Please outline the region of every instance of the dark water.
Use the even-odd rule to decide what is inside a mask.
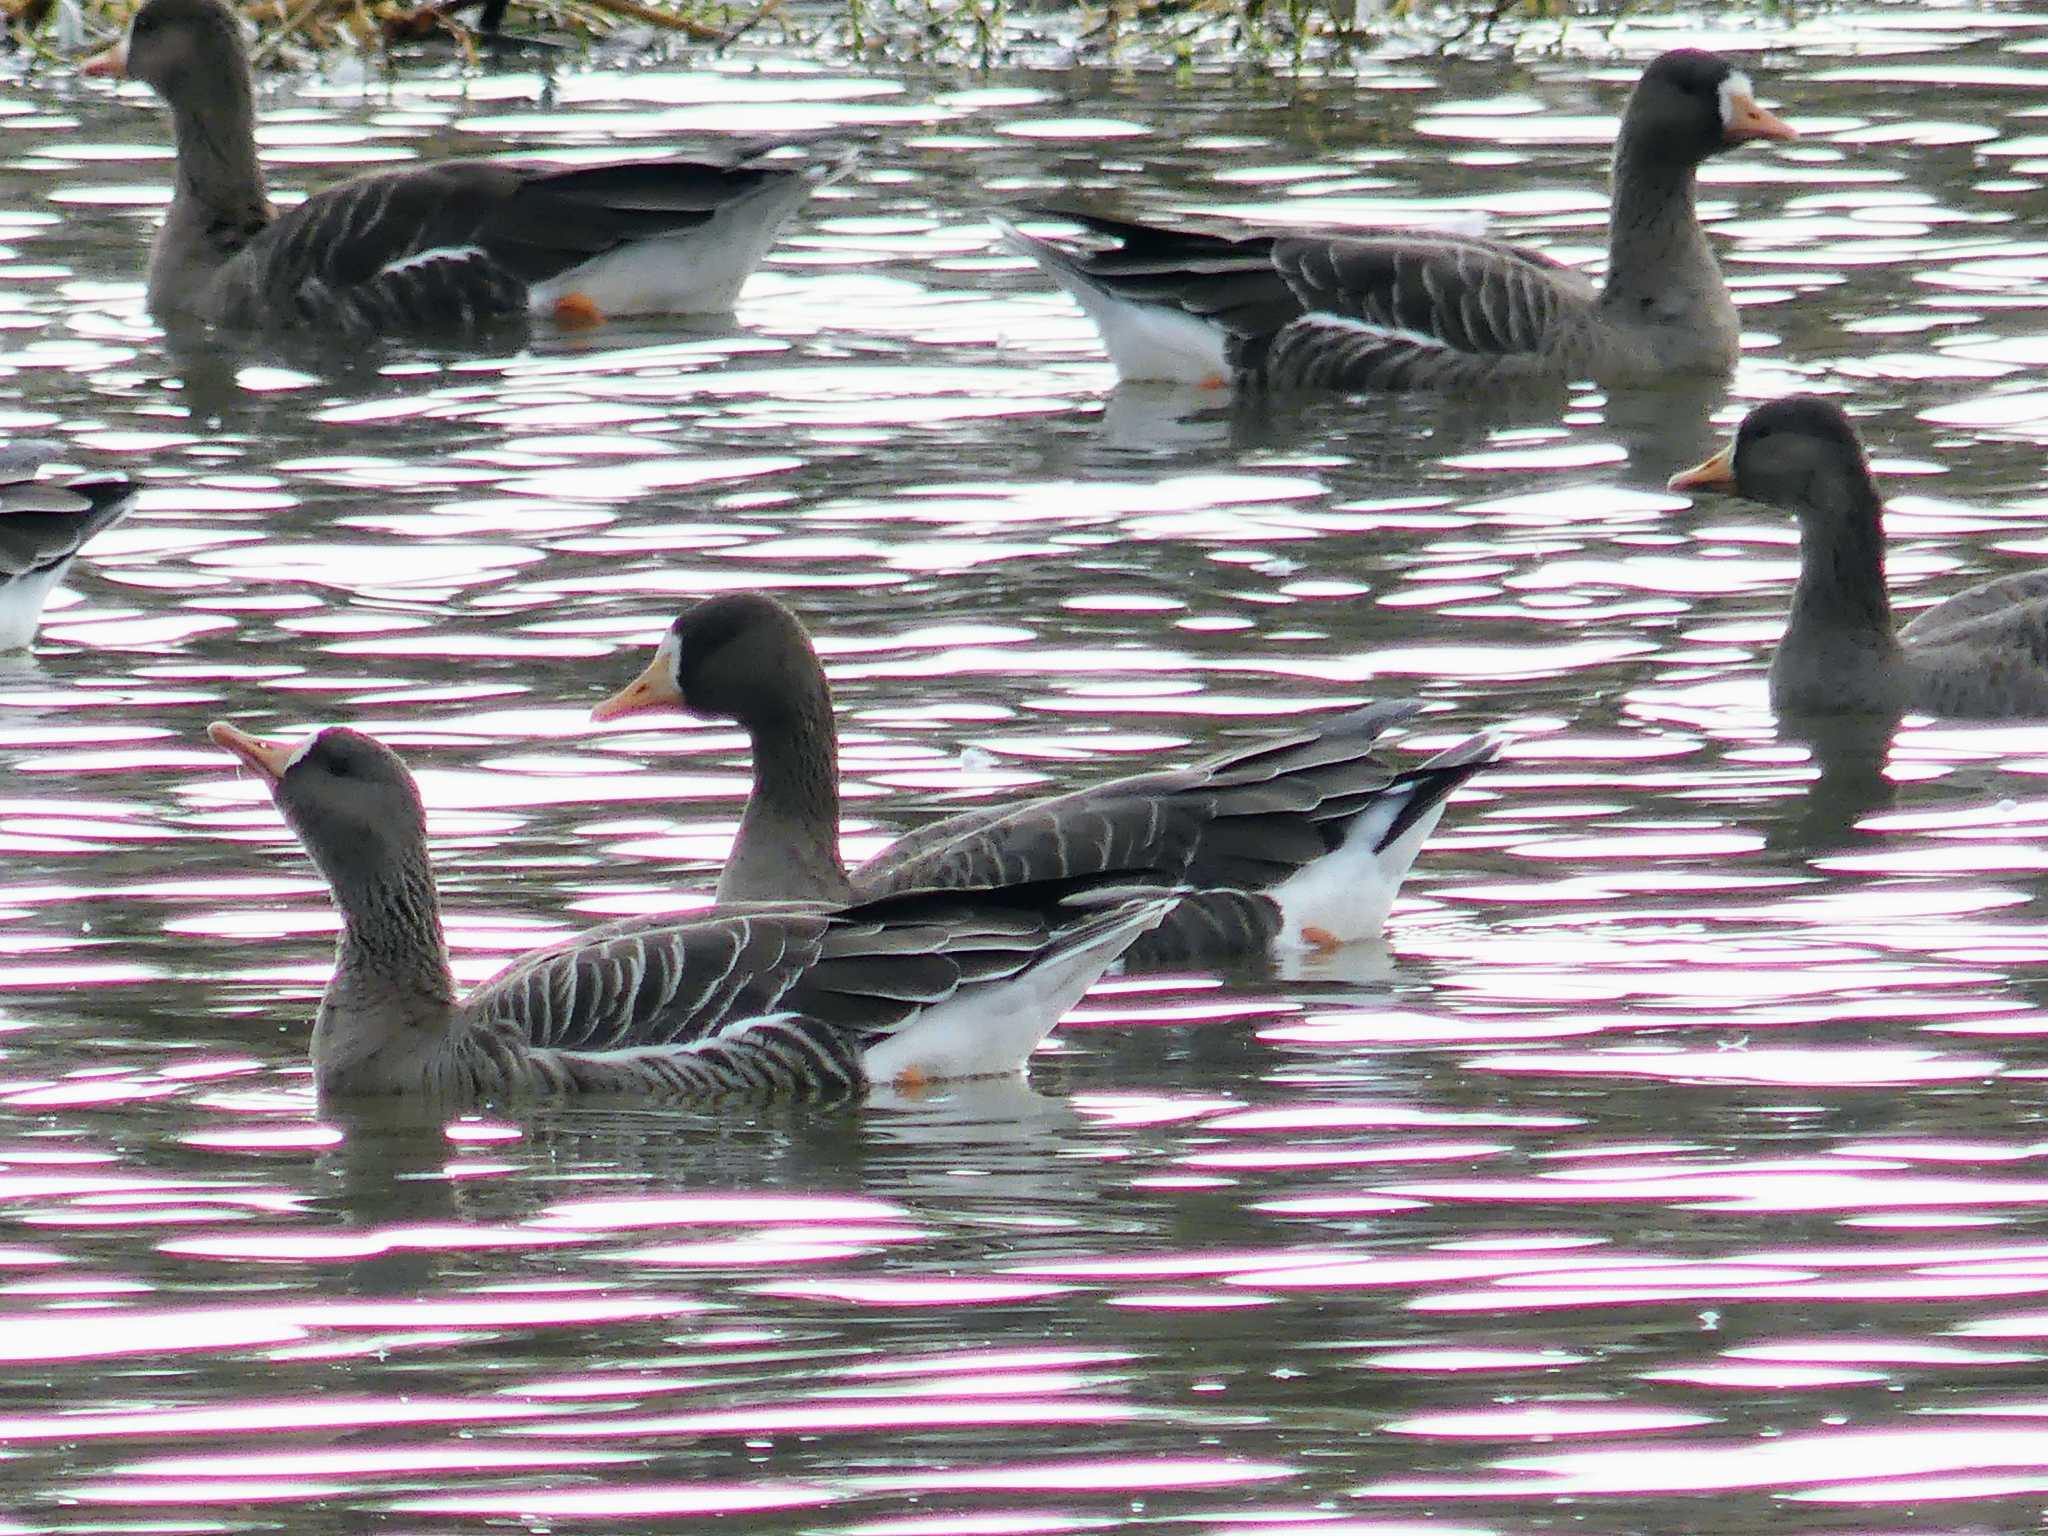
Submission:
[[[704,69],[274,87],[264,144],[282,188],[417,156],[823,129],[872,139],[866,167],[801,218],[727,328],[646,325],[485,357],[426,352],[345,360],[176,348],[140,312],[139,266],[169,167],[154,108],[46,74],[0,76],[0,431],[53,436],[147,481],[141,510],[76,569],[36,652],[0,680],[0,1531],[296,1532],[724,1528],[876,1536],[1004,1536],[1119,1528],[1228,1534],[2031,1530],[2048,1502],[2048,1238],[2039,885],[2048,728],[1910,723],[1888,742],[1782,739],[1762,695],[1795,553],[1781,514],[1659,490],[1757,398],[1817,386],[1858,407],[1887,486],[1902,608],[2046,554],[2043,29],[2028,12],[1892,10],[1684,39],[1753,48],[1756,79],[1808,138],[1715,161],[1703,189],[1750,338],[1731,390],[1601,399],[1508,425],[1416,403],[1322,403],[1259,419],[1186,394],[1117,391],[1084,322],[993,242],[979,210],[1072,190],[1135,207],[1312,220],[1475,218],[1574,258],[1597,254],[1610,119],[1639,61],[1680,36],[1645,28],[1548,64],[1390,62],[1343,83],[1252,86],[1077,73],[908,81],[770,58]],[[420,769],[464,975],[574,926],[707,890],[746,781],[734,734],[681,721],[597,731],[584,718],[688,598],[753,584],[783,591],[819,631],[842,702],[854,854],[937,810],[1191,754],[1281,715],[1405,692],[1437,706],[1417,746],[1501,722],[1516,745],[1453,806],[1380,947],[1304,976],[1200,975],[1107,983],[1018,1083],[845,1109],[576,1107],[426,1124],[319,1116],[303,1055],[332,925],[321,890],[261,795],[201,735],[223,713],[280,733],[339,719],[383,734]]]

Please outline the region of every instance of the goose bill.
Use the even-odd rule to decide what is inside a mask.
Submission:
[[[1725,133],[1730,142],[1746,142],[1751,140],[1788,141],[1799,137],[1797,130],[1756,102],[1751,95],[1736,93],[1729,98]]]
[[[84,76],[125,79],[127,75],[127,50],[125,39],[83,61],[78,67],[78,73]]]
[[[291,744],[275,742],[248,734],[225,722],[217,721],[208,726],[208,736],[213,743],[228,751],[272,786],[280,782],[285,771],[296,757],[298,748]]]
[[[592,709],[591,720],[601,722],[666,708],[681,708],[682,701],[673,681],[675,644],[673,636],[665,637],[649,664],[634,681]]]
[[[1671,476],[1666,488],[1676,491],[1716,490],[1733,491],[1736,487],[1734,464],[1734,446],[1732,443],[1713,456],[1694,466]]]

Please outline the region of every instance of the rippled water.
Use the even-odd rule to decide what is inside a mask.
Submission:
[[[0,682],[0,1531],[635,1529],[724,1513],[729,1528],[923,1536],[1134,1529],[1399,1533],[2031,1529],[2048,1493],[2048,1263],[2038,888],[2048,728],[1910,724],[1891,742],[1780,739],[1762,687],[1795,556],[1783,515],[1659,490],[1755,398],[1817,385],[1857,404],[1890,489],[1901,606],[2043,557],[2043,22],[2023,12],[1911,10],[1728,36],[1807,139],[1714,162],[1703,193],[1751,334],[1733,390],[1578,400],[1565,418],[1493,423],[1410,402],[1322,403],[1259,419],[1188,394],[1117,391],[1083,321],[992,241],[979,210],[1060,192],[1277,219],[1473,218],[1573,257],[1597,252],[1610,117],[1638,63],[1677,35],[1633,29],[1597,60],[1372,63],[1358,83],[1246,86],[1063,72],[932,83],[757,58],[720,67],[274,87],[264,141],[283,186],[412,156],[818,129],[871,139],[864,170],[813,205],[725,328],[619,327],[500,358],[424,352],[358,362],[174,349],[140,312],[139,264],[168,169],[155,109],[45,74],[0,76],[0,431],[32,430],[147,481],[142,509],[77,567],[36,651]],[[683,722],[595,731],[584,716],[689,597],[746,584],[788,593],[818,629],[843,703],[854,853],[940,809],[1204,750],[1275,715],[1409,692],[1438,706],[1421,743],[1504,721],[1518,741],[1454,806],[1379,948],[1318,972],[1112,980],[1018,1083],[842,1108],[561,1108],[441,1124],[317,1115],[302,1062],[332,919],[262,794],[200,735],[209,717],[370,727],[420,767],[465,975],[576,925],[707,890],[746,781],[735,734]]]

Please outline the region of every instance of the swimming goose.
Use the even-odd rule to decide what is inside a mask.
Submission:
[[[1961,718],[2048,717],[2048,571],[2022,572],[1976,586],[1920,613],[1895,632],[1887,588],[1881,501],[1861,443],[1843,410],[1823,398],[1792,395],[1750,411],[1727,449],[1670,479],[1672,490],[1723,490],[1795,511],[1800,523],[1800,570],[1786,630],[1769,667],[1769,697],[1774,710],[1793,715],[1899,714],[1909,710]]]
[[[310,1047],[317,1085],[326,1096],[417,1094],[458,1100],[500,1095],[640,1092],[661,1095],[847,1093],[872,1084],[1009,1074],[1136,936],[1161,918],[1170,899],[1157,892],[1092,892],[1074,881],[902,896],[837,910],[815,905],[621,924],[527,955],[459,1000],[447,959],[419,792],[402,759],[371,736],[328,727],[295,746],[264,740],[217,721],[208,736],[259,775],[328,884],[342,922],[335,969],[321,999]]]
[[[648,160],[557,169],[487,161],[452,161],[368,174],[320,192],[280,215],[269,202],[256,149],[251,70],[236,15],[223,0],[145,0],[122,41],[82,65],[81,73],[145,81],[172,109],[177,151],[174,197],[149,259],[147,298],[153,313],[239,327],[318,328],[371,336],[393,333],[471,333],[537,316],[577,329],[626,313],[725,313],[788,217],[814,190],[846,172],[850,159],[792,172],[754,163],[758,145],[723,162]]]
[[[1232,237],[1155,227],[1064,210],[1041,212],[1078,223],[1111,243],[1106,249],[1071,250],[997,220],[1007,241],[1071,294],[1098,327],[1120,377],[1217,387],[1236,375],[1280,388],[1461,390],[1515,384],[1562,384],[1587,377],[1610,385],[1732,369],[1739,345],[1738,317],[1693,206],[1696,169],[1708,157],[1751,140],[1791,140],[1796,131],[1756,103],[1748,77],[1716,54],[1690,49],[1663,53],[1644,70],[1623,114],[1614,159],[1607,276],[1603,287],[1540,253],[1485,239],[1444,234],[1261,233]]]
[[[138,489],[126,476],[101,474],[38,480],[40,466],[63,453],[61,444],[36,440],[0,446],[0,650],[25,648],[34,637],[48,596],[61,581],[80,550],[90,539],[119,521],[132,508]]]
[[[1160,928],[1134,944],[1129,959],[1152,964],[1282,949],[1325,949],[1378,935],[1403,878],[1454,789],[1496,756],[1498,743],[1479,735],[1398,773],[1370,754],[1381,733],[1420,711],[1414,703],[1381,704],[1232,749],[1187,767],[1135,775],[1067,794],[968,812],[916,830],[849,873],[838,849],[839,785],[833,705],[823,670],[801,621],[776,599],[752,592],[714,596],[677,618],[641,676],[592,712],[599,721],[666,707],[738,722],[750,738],[754,781],[731,854],[717,887],[718,902],[872,899],[901,891],[1063,878],[1134,868],[1191,889]]]

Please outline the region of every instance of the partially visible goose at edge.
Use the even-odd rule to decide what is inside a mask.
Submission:
[[[1695,210],[1695,176],[1704,159],[1752,140],[1791,140],[1796,132],[1756,102],[1749,78],[1712,52],[1677,49],[1648,65],[1623,112],[1614,158],[1605,285],[1536,252],[1486,239],[1426,233],[1257,233],[1234,237],[1162,228],[1058,208],[1035,212],[1082,225],[1111,243],[1106,249],[1071,250],[997,220],[1007,240],[1072,295],[1097,326],[1121,378],[1213,386],[1247,376],[1278,388],[1462,390],[1493,385],[1645,382],[1672,375],[1727,373],[1740,345],[1737,315]]]
[[[256,149],[251,71],[238,20],[223,0],[145,0],[123,41],[80,66],[82,73],[146,81],[172,110],[177,152],[174,196],[149,258],[147,297],[154,314],[240,327],[338,329],[356,335],[475,332],[537,316],[576,329],[619,315],[725,313],[791,213],[818,187],[845,173],[850,159],[794,170],[754,163],[761,146],[738,149],[729,161],[645,160],[559,169],[474,159],[374,172],[317,193],[280,215],[270,203]]]
[[[60,583],[84,544],[125,517],[133,506],[137,487],[125,476],[109,473],[38,479],[40,466],[64,453],[61,444],[37,440],[0,444],[0,650],[20,649],[31,643],[50,593]]]
[[[459,998],[446,952],[419,791],[401,758],[370,736],[330,727],[291,747],[215,722],[208,735],[259,775],[328,884],[342,923],[334,972],[320,1003],[310,1046],[317,1088],[325,1095],[421,1095],[444,1099],[588,1093],[818,1095],[852,1093],[868,1085],[1010,1074],[1123,949],[1164,914],[1168,899],[1156,892],[1092,892],[1076,881],[900,897],[849,908],[789,907],[730,916],[630,922],[533,953]]]
[[[721,904],[794,899],[846,901],[915,890],[1067,878],[1138,869],[1188,890],[1164,924],[1132,946],[1130,962],[1152,964],[1281,950],[1326,949],[1378,936],[1402,881],[1455,789],[1498,754],[1495,740],[1476,735],[1409,769],[1395,771],[1371,753],[1382,732],[1418,714],[1419,704],[1384,703],[1266,737],[1181,768],[1139,774],[1062,795],[967,812],[915,830],[849,873],[839,855],[839,771],[831,691],[808,635],[794,613],[765,593],[732,593],[706,600],[679,616],[639,678],[592,711],[598,721],[666,707],[738,722],[750,738],[754,783],[716,894]]]
[[[1815,396],[1792,396],[1752,409],[1727,449],[1669,480],[1672,490],[1725,490],[1794,511],[1800,527],[1800,571],[1786,629],[1770,664],[1768,693],[1774,710],[1791,715],[1900,714],[1910,710],[1955,717],[1996,718],[2048,717],[2048,570],[2025,572],[1982,583],[1921,612],[1895,631],[1886,579],[1882,504],[1861,442],[1841,407]]]

